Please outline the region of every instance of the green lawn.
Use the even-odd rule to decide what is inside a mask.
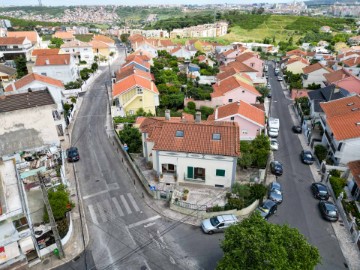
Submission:
[[[83,42],[87,42],[91,41],[91,40],[93,36],[93,34],[85,34],[81,35],[75,35],[75,38],[78,40]]]

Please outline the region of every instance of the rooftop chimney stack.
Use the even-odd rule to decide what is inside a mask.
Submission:
[[[165,120],[169,121],[170,119],[170,110],[166,109],[168,110],[165,110]]]
[[[201,121],[201,112],[197,111],[196,114],[195,122],[198,123],[202,122]]]

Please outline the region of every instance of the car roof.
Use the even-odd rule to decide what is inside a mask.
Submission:
[[[317,182],[318,183],[314,183],[312,184],[318,187],[320,187],[327,188],[325,184]]]
[[[263,202],[262,206],[266,206],[264,205],[271,207],[276,204],[276,203],[271,200],[267,200]]]
[[[72,147],[68,148],[68,151],[76,151],[79,149],[76,147]]]
[[[228,215],[224,215],[218,216],[217,217],[220,222],[229,221],[237,221],[237,219],[235,215],[229,214]]]
[[[281,184],[278,182],[273,182],[269,185],[272,187],[274,187],[281,188]]]

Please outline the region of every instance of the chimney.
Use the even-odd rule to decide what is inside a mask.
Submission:
[[[48,59],[46,59],[45,62],[46,65],[49,65],[50,63]]]
[[[201,121],[201,112],[197,111],[196,114],[195,122],[198,123],[202,122]]]
[[[237,105],[240,106],[240,101],[241,100],[237,101]]]
[[[170,110],[166,109],[165,112],[165,120],[169,121],[170,119]]]

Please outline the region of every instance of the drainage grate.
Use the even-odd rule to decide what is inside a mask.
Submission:
[[[49,259],[45,259],[42,264],[45,265],[47,265],[48,264],[50,260]]]
[[[147,270],[148,269],[147,266],[143,265],[144,266],[141,266],[140,270]]]
[[[96,180],[95,181],[95,182],[99,182],[101,180],[98,179]]]

